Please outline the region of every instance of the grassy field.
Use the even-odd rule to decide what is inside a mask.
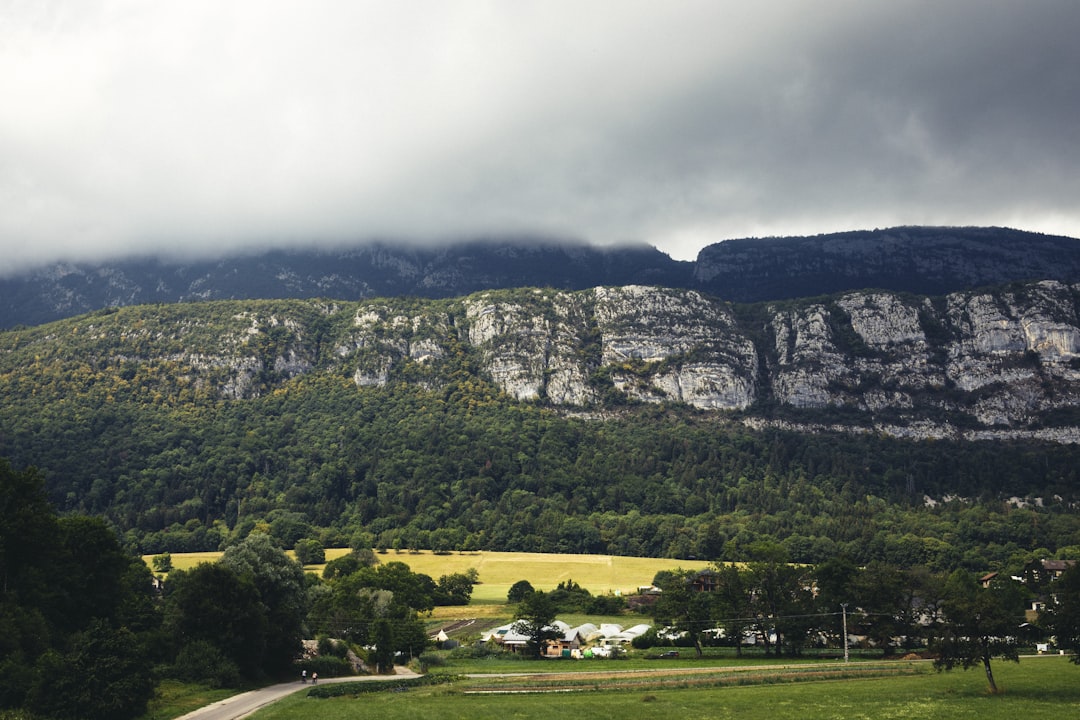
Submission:
[[[638,586],[650,584],[657,571],[677,568],[703,568],[709,563],[698,561],[594,555],[486,552],[454,553],[439,556],[427,551],[397,553],[391,551],[377,556],[381,562],[399,561],[408,565],[413,572],[424,573],[437,580],[440,576],[465,571],[472,567],[478,571],[480,583],[474,587],[473,605],[505,603],[507,591],[515,582],[524,579],[540,590],[554,589],[559,582],[571,579],[595,595],[616,592],[626,593],[634,591]],[[221,553],[172,553],[173,566],[178,569],[187,569],[201,562],[215,561]],[[326,558],[331,560],[348,553],[349,549],[327,549]],[[306,566],[306,570],[320,574],[323,566]],[[145,560],[149,565],[153,556],[146,556]],[[475,609],[469,616],[476,616]]]
[[[749,720],[877,720],[893,718],[907,720],[977,719],[982,720],[1035,720],[1080,717],[1080,669],[1060,657],[1024,658],[1020,664],[995,662],[995,675],[1004,692],[996,696],[987,695],[985,677],[980,670],[936,673],[926,665],[910,674],[854,679],[776,683],[763,680],[760,684],[696,687],[688,681],[684,687],[642,688],[614,679],[598,682],[591,688],[576,692],[510,694],[466,694],[470,685],[484,680],[465,680],[449,685],[372,694],[357,698],[309,699],[302,692],[257,713],[255,720],[291,720],[315,716],[327,720],[378,717],[382,720],[442,720],[483,717],[542,718],[578,716],[711,718]]]

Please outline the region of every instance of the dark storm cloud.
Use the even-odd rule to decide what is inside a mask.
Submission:
[[[993,224],[1080,236],[1080,141],[1079,4],[1071,1],[807,2],[491,2],[473,1],[152,3],[119,0],[102,2],[12,3],[0,12],[0,243],[7,269],[59,258],[84,259],[134,252],[206,254],[272,245],[347,243],[376,237],[431,242],[475,235],[552,233],[601,241],[644,240],[685,259],[707,244],[734,236],[818,232],[904,223]]]

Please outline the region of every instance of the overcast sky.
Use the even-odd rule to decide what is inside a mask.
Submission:
[[[192,0],[0,0],[0,272],[56,259],[81,260],[160,252],[202,254],[270,246],[352,243],[374,238],[435,242],[476,236],[549,235],[600,242],[641,241],[688,260],[704,245],[735,237],[815,233],[906,224],[997,225],[1080,237],[1080,3],[1075,0],[742,0],[404,0],[364,1]]]

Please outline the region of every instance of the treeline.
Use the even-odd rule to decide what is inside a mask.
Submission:
[[[60,510],[102,516],[123,533],[125,544],[144,553],[213,550],[262,528],[287,548],[307,537],[328,546],[350,545],[359,532],[375,547],[596,553],[740,561],[755,541],[782,542],[794,562],[816,563],[843,552],[862,564],[874,560],[939,568],[997,569],[1023,562],[1030,553],[1080,555],[1080,517],[1075,514],[1077,450],[1070,446],[1036,443],[911,442],[879,436],[750,431],[736,421],[682,408],[632,407],[600,420],[563,416],[540,405],[513,403],[481,380],[465,374],[439,391],[406,385],[358,389],[350,378],[320,375],[299,376],[259,399],[182,406],[98,402],[91,388],[60,403],[21,398],[18,413],[4,406],[0,448],[19,467],[35,464],[46,475],[50,497]]]
[[[189,570],[172,570],[161,588],[143,561],[125,550],[116,534],[101,519],[75,515],[58,517],[46,498],[41,477],[32,471],[17,472],[0,460],[0,710],[17,708],[30,711],[34,717],[122,720],[143,715],[158,683],[165,677],[217,687],[241,687],[294,677],[300,667],[323,675],[352,674],[357,668],[347,655],[349,647],[372,647],[368,666],[385,670],[396,654],[419,655],[427,641],[419,615],[439,604],[466,604],[469,599],[476,574],[452,574],[435,581],[395,561],[377,566],[371,549],[330,562],[322,579],[308,574],[264,533],[255,533],[227,547],[219,562],[201,564]],[[301,639],[320,637],[318,654],[304,660]],[[169,557],[154,558],[160,570],[169,570]]]
[[[1074,565],[1055,580],[1029,571],[1025,580],[989,573],[980,582],[971,571],[935,572],[925,567],[903,568],[876,561],[862,568],[843,555],[813,566],[790,564],[782,547],[764,542],[753,547],[753,559],[745,565],[718,563],[705,571],[663,571],[653,580],[660,590],[651,609],[658,625],[632,642],[639,648],[676,644],[693,646],[701,656],[703,644],[734,646],[740,655],[745,643],[763,643],[765,655],[798,655],[808,648],[844,649],[846,655],[850,646],[875,648],[888,656],[897,652],[930,652],[938,669],[983,665],[992,693],[997,693],[991,665],[992,658],[1018,661],[1018,647],[1051,638],[1060,649],[1075,652],[1080,646],[1080,565]],[[1037,598],[1043,607],[1032,624],[1024,611]]]

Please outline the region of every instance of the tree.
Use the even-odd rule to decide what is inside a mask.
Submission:
[[[555,620],[556,608],[550,597],[544,591],[536,591],[527,595],[517,607],[515,615],[516,621],[513,626],[514,631],[528,637],[525,648],[527,655],[534,658],[541,658],[548,641],[560,638],[560,632],[553,624]]]
[[[701,633],[712,626],[713,593],[696,590],[691,583],[699,573],[681,569],[666,576],[661,587],[662,592],[653,609],[657,620],[666,624],[678,632],[685,633],[693,642],[698,656],[702,656]]]
[[[254,533],[241,542],[226,549],[219,563],[240,575],[251,579],[258,591],[258,599],[266,609],[267,628],[264,664],[265,671],[272,674],[286,672],[301,649],[303,619],[307,612],[305,579],[302,567],[291,559],[264,534]]]
[[[325,551],[323,545],[319,540],[311,538],[303,538],[298,540],[294,548],[298,562],[302,565],[316,565],[325,563]]]
[[[201,563],[190,570],[176,570],[171,573],[166,584],[166,626],[180,649],[196,641],[204,641],[216,647],[237,666],[244,677],[254,679],[262,678],[267,644],[268,625],[267,608],[260,601],[258,589],[250,575],[240,576],[232,569],[220,563]]]
[[[812,595],[803,576],[806,571],[788,563],[786,550],[776,543],[764,542],[755,544],[751,551],[760,559],[750,562],[748,571],[753,593],[752,613],[757,617],[757,625],[765,640],[765,653],[769,652],[769,633],[775,629],[777,641],[776,654],[781,654],[785,641],[793,654],[800,651],[811,627]]]
[[[161,554],[157,555],[152,558],[152,564],[154,572],[163,573],[169,573],[173,568],[172,558],[170,553],[166,552]]]
[[[751,622],[749,618],[752,610],[752,599],[746,574],[734,563],[718,564],[715,568],[717,584],[714,594],[714,611],[717,617],[721,619],[726,636],[734,642],[737,656],[741,656],[743,634]]]
[[[1073,663],[1080,664],[1080,564],[1076,564],[1066,570],[1051,585],[1048,605],[1040,614],[1039,621],[1055,638],[1058,647],[1072,652],[1070,659]]]
[[[374,622],[373,632],[374,658],[378,673],[387,673],[392,669],[394,652],[394,634],[392,625],[386,618],[380,618]]]
[[[898,568],[879,561],[873,561],[856,577],[853,587],[854,603],[862,612],[862,632],[888,655],[893,651],[893,638],[910,633],[911,629],[905,625],[904,620],[907,616],[904,590],[906,582],[905,576]]]
[[[958,570],[951,575],[946,583],[943,607],[945,619],[941,636],[933,646],[939,657],[933,662],[938,670],[949,670],[958,665],[966,670],[981,663],[984,668],[991,694],[996,694],[998,690],[992,674],[991,661],[994,657],[1019,662],[1016,637],[1023,615],[1023,595],[1019,584],[1009,579],[995,578],[988,587],[981,587],[972,574]]]
[[[526,596],[534,592],[534,588],[528,580],[519,580],[511,586],[507,594],[507,602],[513,604],[518,604],[522,602]]]
[[[473,582],[466,573],[451,573],[453,574],[440,576],[437,586],[435,605],[468,605],[473,589]]]
[[[85,718],[89,720],[124,720],[141,716],[154,692],[154,679],[151,667],[141,655],[135,635],[126,628],[112,628],[107,621],[94,619],[87,628],[74,636],[71,649],[67,652],[50,651],[43,657],[37,683],[30,695],[30,706],[36,712],[49,717]]]
[[[160,614],[154,603],[150,571],[141,560],[124,551],[115,532],[101,519],[71,514],[59,520],[45,497],[41,477],[33,470],[17,473],[0,459],[0,678],[0,707],[29,707],[45,715],[94,718],[105,717],[127,718],[141,714],[152,689],[153,642],[160,623]]]

